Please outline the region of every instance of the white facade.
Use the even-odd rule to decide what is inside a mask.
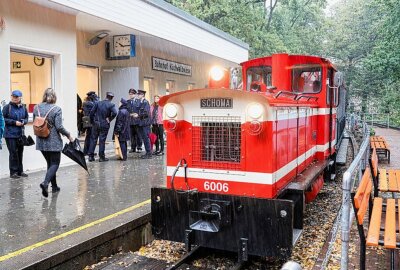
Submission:
[[[5,23],[5,28],[0,31],[0,89],[0,100],[9,100],[10,92],[10,73],[17,71],[12,67],[11,50],[41,56],[52,57],[51,87],[56,90],[58,97],[58,105],[62,108],[65,127],[75,135],[77,131],[76,124],[77,65],[86,65],[99,69],[99,92],[104,94],[107,90],[115,90],[118,98],[127,94],[128,89],[117,89],[121,86],[117,82],[114,89],[102,89],[102,73],[106,70],[133,68],[138,71],[138,81],[133,82],[132,87],[145,88],[146,80],[151,80],[152,84],[151,95],[158,94],[165,95],[166,82],[173,82],[175,91],[187,89],[190,84],[196,88],[206,87],[208,70],[214,65],[233,66],[248,59],[248,45],[200,21],[160,0],[135,0],[125,1],[87,0],[83,1],[73,0],[12,0],[0,0],[0,16]],[[126,60],[106,60],[105,51],[105,42],[112,40],[112,35],[131,34],[136,35],[136,56]],[[154,70],[151,65],[152,56],[190,65],[192,69],[192,76],[186,76]],[[26,147],[24,154],[24,165],[26,170],[33,170],[45,167],[45,162],[41,154],[32,147]],[[0,176],[8,174],[8,153],[3,139],[3,148],[0,152]],[[95,45],[89,47],[88,42],[99,30],[108,30],[110,35]],[[22,64],[21,72],[34,65],[19,60]],[[27,125],[26,134],[32,134],[32,127]],[[63,158],[62,163],[70,161]],[[42,94],[35,92],[36,97]],[[35,89],[41,92],[45,89]]]

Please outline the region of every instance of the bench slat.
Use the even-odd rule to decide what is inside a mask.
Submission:
[[[395,199],[388,199],[387,202],[386,213],[385,230],[384,243],[384,247],[393,249],[396,248],[396,217],[395,213],[396,213]]]
[[[357,213],[357,217],[359,224],[362,224],[364,219],[365,214],[367,211],[369,203],[370,195],[372,191],[372,182],[367,178],[368,179],[367,186],[363,195],[360,207]]]
[[[387,171],[389,172],[389,191],[395,192],[398,191],[397,181],[395,172],[396,171],[392,170]]]
[[[400,170],[395,170],[395,173],[397,182],[397,186],[399,190],[396,191],[400,191]]]
[[[354,197],[355,205],[357,209],[359,209],[362,203],[364,196],[366,190],[369,182],[371,182],[370,179],[371,175],[369,167],[368,169],[367,167],[364,173],[360,184]]]
[[[382,191],[388,191],[388,184],[387,180],[386,169],[380,169],[379,172],[379,190]]]
[[[375,178],[378,174],[378,159],[377,155],[376,150],[377,149],[373,148],[371,159],[372,168],[372,172]]]
[[[381,221],[382,207],[383,199],[378,197],[377,197],[375,198],[374,198],[372,214],[369,227],[367,239],[367,245],[370,246],[378,246],[380,231]]]

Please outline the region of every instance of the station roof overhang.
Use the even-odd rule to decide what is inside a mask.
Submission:
[[[102,30],[110,30],[112,35],[122,34],[126,34],[126,29],[131,29],[133,33],[143,36],[151,36],[166,40],[186,47],[192,49],[230,61],[234,63],[239,63],[248,60],[249,45],[234,37],[206,23],[183,11],[162,0],[134,0],[126,1],[120,0],[116,1],[100,0],[30,0],[30,1],[49,8],[75,15],[77,19],[77,29],[90,32],[94,32]]]

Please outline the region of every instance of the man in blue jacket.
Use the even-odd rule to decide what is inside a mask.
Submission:
[[[28,122],[28,114],[27,110],[21,102],[22,92],[18,90],[14,90],[11,95],[11,99],[10,103],[5,106],[2,111],[5,122],[4,136],[9,153],[9,163],[10,177],[13,178],[27,177],[28,175],[23,172],[23,153],[24,147],[21,142],[21,138],[24,133],[24,127]]]
[[[0,151],[2,148],[2,139],[4,131],[4,120],[3,115],[1,109],[1,105],[0,108]]]
[[[95,104],[90,114],[91,123],[93,124],[92,131],[92,138],[88,153],[89,157],[89,162],[94,161],[94,152],[98,138],[99,140],[99,162],[109,161],[105,156],[105,144],[106,140],[109,130],[110,126],[110,122],[115,118],[118,113],[114,103],[111,102],[115,94],[107,91],[105,99]]]

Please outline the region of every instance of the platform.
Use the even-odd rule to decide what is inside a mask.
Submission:
[[[109,162],[101,163],[97,162],[89,163],[89,174],[84,170],[76,165],[59,168],[57,176],[61,192],[54,194],[50,193],[48,198],[43,198],[39,185],[44,179],[45,171],[30,173],[28,178],[13,179],[7,178],[1,178],[0,201],[0,269],[11,269],[1,267],[9,258],[18,256],[33,247],[45,245],[47,240],[82,227],[123,210],[147,201],[146,206],[150,209],[150,187],[156,185],[163,185],[165,177],[164,164],[165,156],[155,157],[150,160],[143,160],[139,158],[139,154],[129,154],[128,161],[124,162],[111,158]],[[118,224],[110,225],[116,227],[122,224],[120,220]]]
[[[349,143],[349,138],[345,138],[347,137],[343,138],[341,143],[339,149],[336,160],[336,163],[339,165],[345,165],[347,160],[347,155]]]

